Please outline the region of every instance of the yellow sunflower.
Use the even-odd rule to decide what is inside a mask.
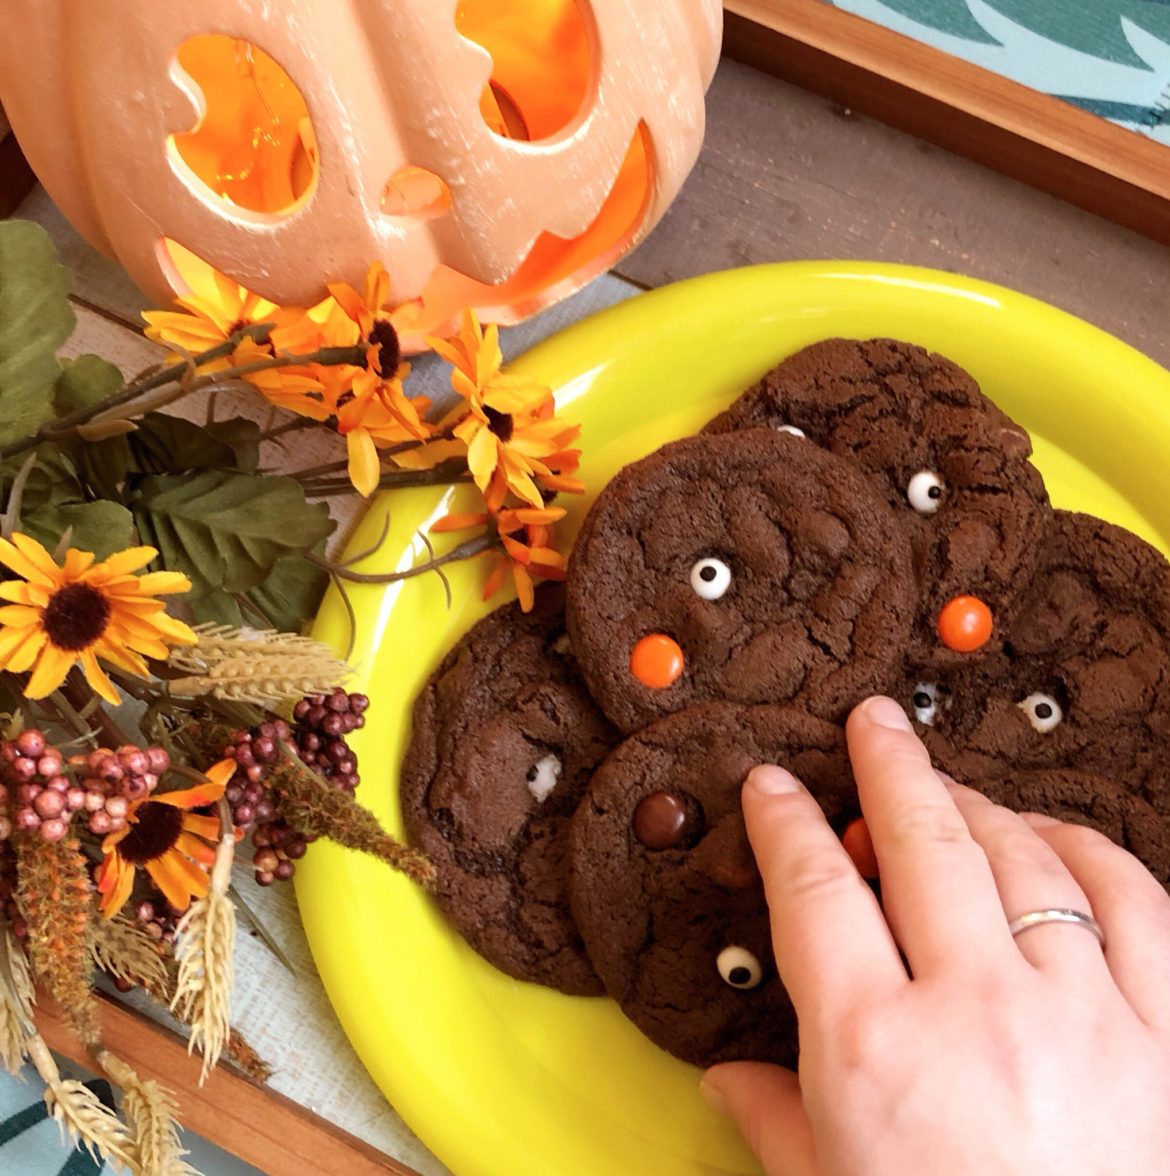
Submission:
[[[404,379],[410,368],[404,366],[400,332],[403,318],[412,304],[391,307],[389,303],[390,281],[388,272],[380,262],[374,262],[367,272],[363,293],[344,283],[332,283],[327,286],[334,303],[321,329],[326,346],[352,346],[363,340],[366,346],[366,364],[368,370],[387,379]]]
[[[175,300],[182,311],[143,311],[147,337],[158,343],[197,354],[226,342],[234,333],[246,326],[264,323],[276,323],[270,339],[273,349],[301,353],[312,351],[319,345],[320,327],[300,308],[282,307],[248,290],[190,253],[184,260],[181,272],[191,288],[190,294]],[[206,370],[213,371],[247,360],[235,355],[207,363]]]
[[[400,378],[385,380],[368,371],[361,371],[353,378],[350,390],[338,401],[336,412],[338,433],[346,437],[349,479],[363,497],[368,497],[377,486],[381,471],[377,449],[399,444],[423,441],[433,433],[433,427],[422,418],[431,405],[426,396],[406,397]]]
[[[188,591],[192,585],[184,574],[172,572],[134,574],[159,554],[152,546],[126,549],[96,563],[94,554],[69,548],[61,567],[38,541],[16,532],[10,541],[0,538],[0,561],[22,578],[0,582],[0,599],[11,603],[0,607],[0,670],[18,673],[32,670],[24,694],[31,699],[43,698],[59,687],[75,663],[80,663],[93,690],[110,702],[118,705],[120,697],[97,659],[139,676],[149,676],[145,658],[166,659],[170,645],[195,643],[197,637],[187,625],[169,616],[158,596]]]
[[[131,894],[137,868],[144,869],[173,908],[183,912],[194,898],[204,896],[209,888],[208,869],[216,859],[214,845],[220,834],[219,818],[188,811],[215,803],[221,798],[237,766],[233,759],[223,759],[206,771],[207,781],[190,788],[158,794],[130,803],[125,827],[107,836],[102,843],[103,859],[97,874],[100,912],[109,919],[121,909]]]
[[[460,334],[451,340],[428,339],[428,344],[453,366],[452,387],[464,401],[436,425],[436,431],[453,433],[454,440],[441,440],[394,457],[395,463],[411,468],[425,468],[465,450],[469,469],[491,512],[500,510],[509,491],[534,508],[544,507],[542,490],[581,493],[582,483],[568,476],[578,467],[579,451],[567,448],[579,433],[581,427],[556,418],[554,398],[547,387],[524,377],[503,374],[497,326],[491,323],[485,332],[472,312],[467,311]]]

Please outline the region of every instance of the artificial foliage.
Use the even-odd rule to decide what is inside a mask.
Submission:
[[[287,881],[319,837],[372,855],[427,888],[436,876],[428,858],[389,835],[360,801],[360,768],[348,736],[363,726],[370,699],[349,689],[347,659],[303,633],[327,586],[436,573],[455,560],[483,557],[486,595],[510,583],[529,608],[535,579],[564,577],[565,559],[557,544],[558,494],[579,492],[575,425],[559,417],[549,388],[504,372],[496,332],[466,315],[457,336],[427,342],[451,367],[455,407],[441,416],[414,390],[397,331],[413,308],[387,304],[387,272],[374,260],[363,290],[323,283],[320,302],[307,308],[274,306],[209,269],[175,308],[145,314],[147,335],[168,349],[158,364],[129,378],[101,356],[59,357],[75,326],[67,273],[39,226],[0,222],[0,1061],[12,1072],[29,1060],[46,1083],[49,1111],[72,1137],[120,1170],[187,1176],[174,1096],[156,1082],[144,1080],[104,1045],[95,988],[101,977],[122,989],[140,988],[186,1023],[205,1077],[222,1058],[262,1081],[269,1067],[231,1027],[232,959],[241,897],[232,874],[262,886]],[[456,481],[475,485],[482,508],[438,520],[434,532],[467,532],[439,555],[422,535],[429,556],[411,568],[373,576],[327,554],[335,526],[331,508],[345,496]],[[36,1026],[38,991],[50,995],[100,1071],[122,1090],[120,1115],[104,1107],[86,1086],[61,1077]],[[334,437],[337,458],[297,471],[282,449],[286,436],[305,428]]]

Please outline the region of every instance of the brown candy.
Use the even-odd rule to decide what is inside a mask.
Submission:
[[[657,791],[649,794],[640,801],[635,810],[632,823],[635,837],[648,848],[658,850],[676,847],[682,843],[687,832],[688,814],[686,802],[676,793]]]

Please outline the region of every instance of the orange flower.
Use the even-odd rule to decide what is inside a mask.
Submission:
[[[542,490],[581,493],[583,484],[568,475],[578,467],[579,451],[566,448],[579,435],[580,427],[557,419],[550,389],[524,376],[503,375],[497,325],[491,324],[485,332],[472,312],[467,311],[459,337],[450,340],[428,339],[435,352],[453,365],[452,388],[466,401],[436,425],[439,433],[450,432],[456,440],[441,440],[393,458],[398,465],[424,469],[466,448],[468,467],[491,513],[500,511],[509,491],[537,510],[544,505]]]
[[[422,418],[431,405],[425,396],[407,398],[400,378],[382,379],[370,371],[362,371],[353,377],[350,390],[339,398],[335,411],[338,430],[347,440],[349,478],[362,497],[368,497],[377,486],[381,472],[377,449],[412,442],[421,442],[433,434],[433,427]]]
[[[498,514],[479,513],[449,514],[435,523],[432,530],[439,533],[481,526],[493,521],[503,550],[496,552],[496,561],[485,582],[483,595],[486,600],[500,590],[510,570],[522,611],[529,612],[534,604],[533,576],[557,581],[565,579],[567,558],[555,549],[554,525],[563,518],[566,512],[560,508],[531,509],[523,508],[501,510]]]
[[[327,285],[336,305],[330,312],[321,330],[328,345],[351,346],[363,340],[367,347],[367,369],[381,377],[404,379],[409,368],[403,371],[403,356],[399,333],[404,307],[388,308],[390,285],[389,274],[380,262],[373,262],[367,273],[362,294],[346,283],[332,283]]]
[[[215,860],[214,844],[220,836],[219,818],[189,811],[218,802],[237,766],[233,759],[223,759],[206,771],[207,781],[187,789],[155,795],[130,803],[126,827],[108,835],[102,842],[103,859],[97,874],[100,912],[109,919],[121,909],[131,894],[136,870],[143,867],[172,907],[179,911],[186,910],[192,898],[205,896],[209,885],[208,870]]]
[[[147,311],[142,314],[148,325],[145,334],[154,342],[196,354],[222,344],[243,327],[265,323],[277,324],[271,335],[273,351],[306,352],[317,348],[320,329],[300,308],[282,308],[243,287],[192,254],[183,259],[182,274],[192,287],[192,293],[175,301],[185,311]],[[202,370],[213,371],[241,363],[238,347],[232,356],[209,362]]]
[[[0,538],[0,561],[23,578],[0,583],[0,600],[12,602],[0,608],[0,669],[15,673],[32,670],[24,695],[31,699],[42,699],[56,689],[79,660],[90,685],[103,698],[116,705],[122,700],[98,662],[99,658],[131,674],[146,677],[149,673],[144,657],[166,659],[171,644],[195,644],[196,636],[186,624],[169,616],[158,596],[188,591],[192,585],[184,574],[165,571],[135,575],[159,553],[153,547],[136,547],[119,552],[96,564],[94,554],[69,548],[61,567],[39,542],[21,533],[14,533],[11,542]]]

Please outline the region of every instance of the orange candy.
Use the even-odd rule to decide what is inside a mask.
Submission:
[[[653,689],[664,689],[673,684],[683,672],[685,662],[683,653],[679,644],[667,635],[655,633],[641,638],[632,649],[629,664],[631,673],[639,682]]]
[[[878,875],[878,864],[870,835],[864,818],[856,818],[845,830],[841,839],[844,847],[862,876],[868,879],[876,879]]]
[[[961,595],[949,600],[940,611],[937,624],[937,630],[942,643],[948,648],[957,652],[966,653],[979,649],[990,639],[993,629],[993,618],[990,608],[975,596]]]

